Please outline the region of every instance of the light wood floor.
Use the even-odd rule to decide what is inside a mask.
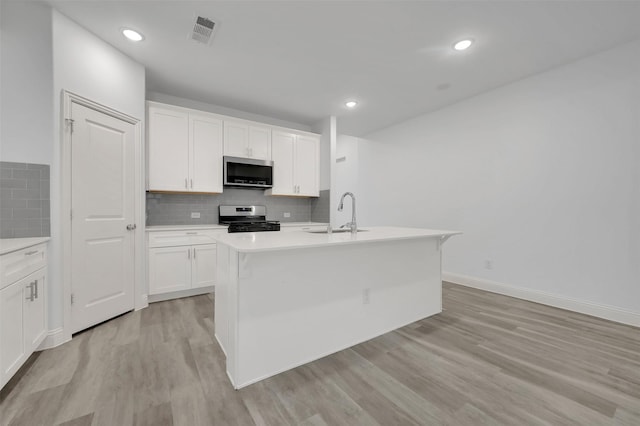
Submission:
[[[444,313],[234,392],[225,374],[224,356],[213,338],[213,305],[209,295],[152,304],[148,309],[130,313],[75,336],[71,342],[36,355],[0,393],[1,424],[40,425],[282,425],[624,425],[640,426],[640,329],[498,295],[444,283]]]

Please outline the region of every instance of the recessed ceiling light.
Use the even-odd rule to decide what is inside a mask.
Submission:
[[[345,106],[348,108],[355,108],[358,104],[357,102],[352,100],[353,101],[349,101],[345,102]]]
[[[125,28],[121,29],[123,35],[128,39],[132,41],[141,41],[144,39],[143,35],[136,31],[131,29]]]
[[[470,47],[473,42],[473,40],[469,39],[465,39],[457,42],[453,45],[453,49],[459,51],[465,50]]]

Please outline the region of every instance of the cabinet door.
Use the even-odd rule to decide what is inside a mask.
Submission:
[[[270,192],[271,195],[296,195],[294,185],[294,173],[293,169],[294,157],[294,145],[296,137],[294,134],[280,131],[274,131],[272,137],[272,159],[274,163],[273,168],[273,186]]]
[[[216,272],[216,244],[212,245],[199,245],[193,247],[193,288],[212,286],[215,284]]]
[[[148,190],[179,191],[187,191],[189,175],[189,128],[188,113],[149,106],[148,111],[148,173],[149,179]]]
[[[45,291],[46,275],[43,269],[31,275],[27,280],[25,291],[24,324],[24,330],[26,353],[29,354],[36,350],[46,336],[46,314]],[[26,300],[30,298],[31,290],[29,286],[33,287],[33,300]]]
[[[19,369],[26,357],[26,347],[24,337],[24,314],[25,298],[30,296],[28,287],[25,289],[28,280],[25,278],[1,290],[0,293],[0,386],[3,386],[14,373]]]
[[[245,157],[243,158],[249,157],[248,143],[249,133],[249,126],[243,123],[224,120],[224,156]]]
[[[317,138],[304,135],[299,135],[296,140],[294,170],[295,182],[298,188],[297,195],[312,196],[319,196],[319,159],[318,148],[319,142]]]
[[[249,126],[249,141],[248,145],[249,151],[249,157],[264,160],[272,160],[271,149],[271,129],[266,127]]]
[[[191,246],[182,246],[180,247],[171,247],[153,248],[149,250],[149,294],[158,294],[188,289],[191,288]]]
[[[223,139],[223,130],[222,121],[211,117],[189,114],[189,128],[191,172],[189,186],[189,190],[197,192],[222,193]]]

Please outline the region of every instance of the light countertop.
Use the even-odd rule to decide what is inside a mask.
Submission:
[[[327,226],[327,223],[311,222],[280,222],[281,227],[296,227],[315,226]]]
[[[324,247],[333,245],[358,244],[385,241],[421,238],[443,238],[462,233],[457,231],[421,229],[417,228],[383,227],[366,227],[364,232],[359,232],[354,236],[350,232],[327,234],[302,231],[292,232],[257,232],[222,234],[217,238],[217,242],[228,245],[239,252],[254,252],[314,247]]]
[[[50,237],[33,237],[29,238],[18,238],[0,239],[0,255],[2,255],[36,245],[50,240]]]
[[[227,229],[227,225],[211,224],[200,224],[198,225],[166,225],[150,226],[146,226],[146,231],[173,231],[192,230],[196,230]],[[308,222],[280,222],[281,227],[294,227],[317,226],[326,226],[326,223]]]

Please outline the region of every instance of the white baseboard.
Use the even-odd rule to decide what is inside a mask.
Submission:
[[[442,276],[442,280],[456,284],[479,289],[525,300],[572,311],[629,325],[640,327],[640,313],[612,306],[599,304],[587,301],[574,299],[559,295],[515,286],[475,277],[452,273],[443,271]]]
[[[39,346],[37,350],[39,351],[56,347],[70,340],[71,339],[65,338],[64,329],[61,327],[48,331],[47,335],[43,341]]]
[[[205,294],[214,292],[214,286],[206,286],[208,287],[203,287],[173,292],[153,295],[148,295],[148,303],[152,303],[174,299],[179,298]]]

